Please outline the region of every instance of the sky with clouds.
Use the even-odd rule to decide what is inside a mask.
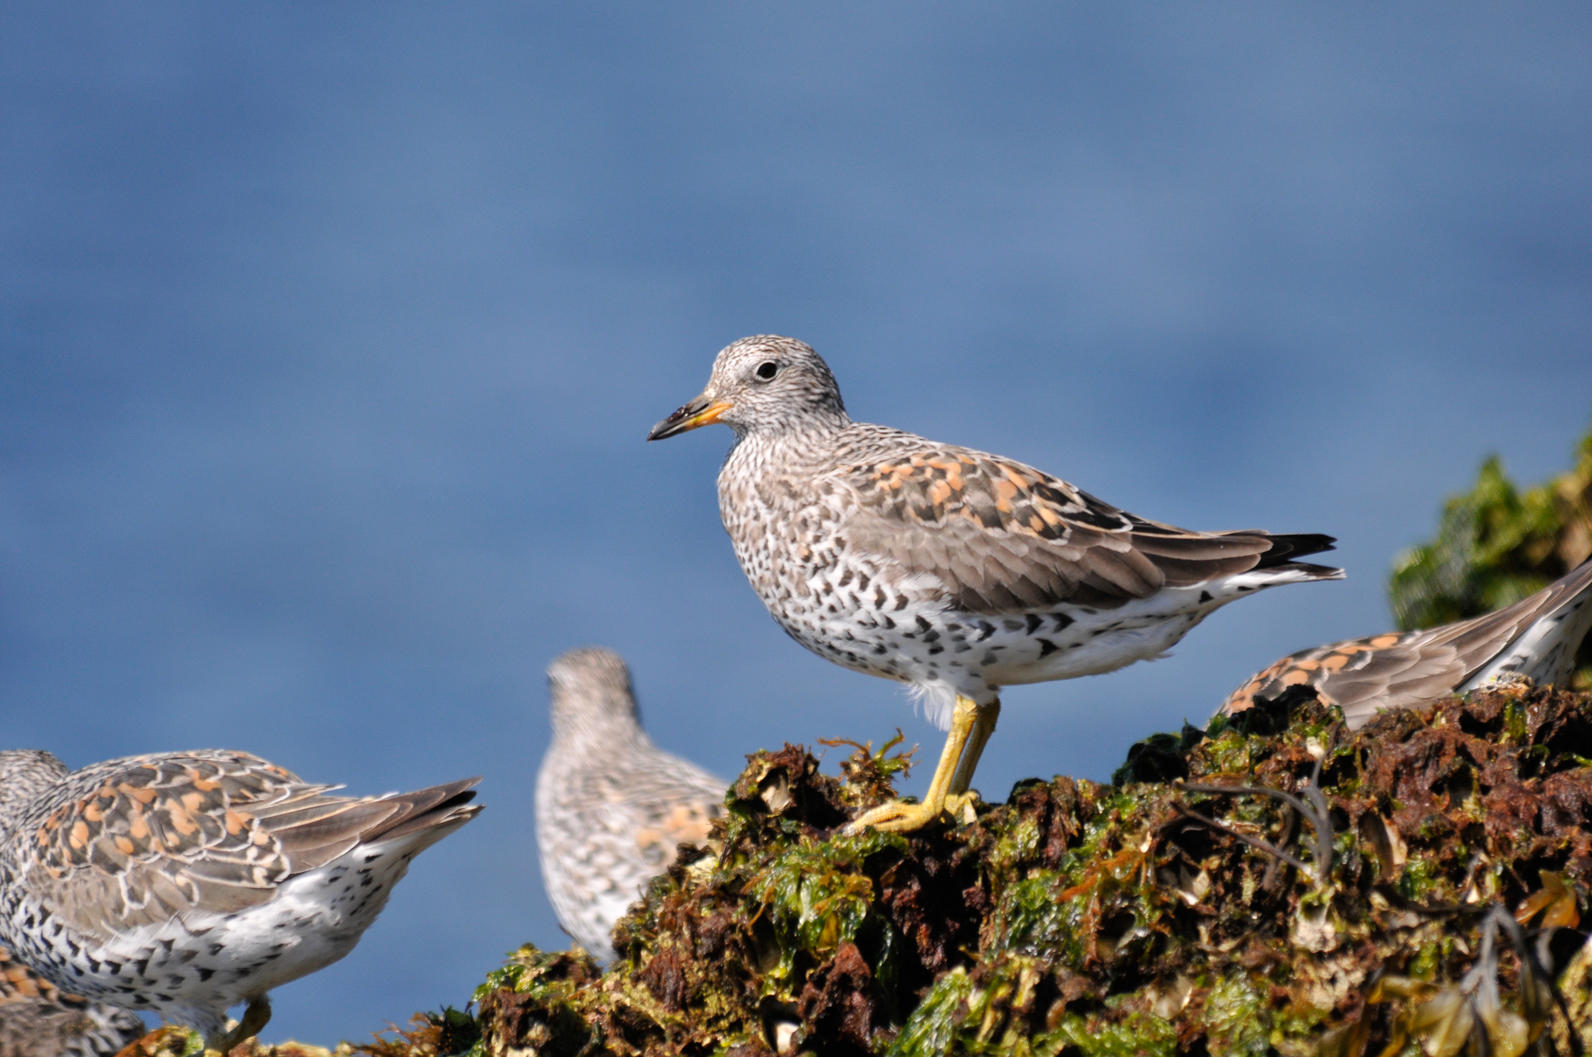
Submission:
[[[1106,778],[1134,739],[1206,716],[1248,673],[1292,649],[1389,627],[1383,584],[1394,553],[1430,534],[1441,503],[1493,452],[1525,483],[1563,469],[1592,417],[1592,10],[1582,5],[794,5],[77,5],[15,2],[0,12],[0,714],[0,743],[51,748],[73,766],[135,752],[226,745],[366,794],[480,773],[485,814],[419,860],[382,918],[344,962],[278,991],[267,1040],[360,1038],[419,1009],[464,1004],[477,981],[518,943],[563,944],[538,878],[531,817],[533,775],[547,741],[544,667],[563,648],[600,642],[628,656],[655,739],[728,777],[756,747],[905,733],[933,758],[941,741],[897,687],[828,665],[787,640],[745,585],[718,522],[713,479],[730,437],[716,429],[648,446],[647,427],[700,389],[717,348],[748,332],[792,333],[827,356],[854,416],[1022,458],[1143,515],[1195,527],[1332,532],[1350,580],[1274,590],[1219,612],[1162,661],[1091,679],[1013,689],[975,784],[996,800],[1028,775]]]

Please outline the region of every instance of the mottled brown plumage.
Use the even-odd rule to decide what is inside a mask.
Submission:
[[[0,1057],[110,1057],[144,1034],[143,1021],[126,1010],[63,993],[0,947]]]
[[[245,1023],[257,1029],[269,1014],[263,997],[270,988],[329,964],[346,954],[375,918],[412,857],[476,815],[471,779],[404,794],[359,798],[334,795],[335,786],[307,783],[282,768],[244,752],[206,750],[123,758],[70,772],[48,752],[0,751],[0,939],[33,969],[63,989],[128,1008],[147,1008],[218,1038],[228,1005],[250,1001]]]
[[[1184,587],[1279,564],[1293,556],[1323,550],[1330,541],[1323,537],[1276,536],[1256,531],[1196,533],[1125,512],[1064,481],[1012,460],[966,449],[937,446],[896,463],[867,462],[841,467],[834,476],[856,496],[857,508],[849,520],[854,544],[887,557],[906,568],[931,572],[946,586],[952,606],[969,613],[997,614],[1067,605],[1111,608],[1169,587]]]
[[[1358,728],[1379,711],[1409,708],[1491,683],[1523,677],[1540,684],[1563,684],[1572,673],[1575,653],[1592,626],[1592,561],[1588,561],[1547,587],[1510,606],[1477,617],[1429,629],[1388,633],[1301,650],[1271,664],[1232,693],[1218,711],[1230,715],[1252,707],[1257,699],[1274,699],[1295,684],[1312,686],[1325,702],[1341,707],[1349,727]]]
[[[948,802],[957,807],[997,713],[999,687],[1100,673],[1161,655],[1209,613],[1244,594],[1282,583],[1339,578],[1342,571],[1294,559],[1332,547],[1328,536],[1191,531],[1129,514],[1049,474],[1013,460],[849,419],[830,369],[809,346],[790,338],[762,335],[737,341],[720,352],[704,392],[655,426],[648,439],[660,439],[718,421],[731,426],[737,437],[717,481],[721,513],[744,573],[773,616],[800,643],[838,664],[911,684],[924,694],[931,720],[952,730],[922,809],[891,805],[858,821],[900,828],[919,826]]]

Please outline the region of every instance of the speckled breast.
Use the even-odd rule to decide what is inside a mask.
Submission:
[[[892,564],[852,548],[844,534],[840,496],[792,486],[788,477],[771,474],[732,473],[730,462],[720,480],[720,512],[744,574],[777,622],[798,642],[829,660],[869,674],[913,682],[943,678],[951,665],[944,602],[934,585],[921,578],[915,583]]]

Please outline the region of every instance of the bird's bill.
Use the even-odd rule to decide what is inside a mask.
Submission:
[[[654,426],[648,434],[648,441],[663,439],[717,422],[723,413],[731,408],[732,404],[727,401],[710,402],[704,397],[699,396],[679,408]]]

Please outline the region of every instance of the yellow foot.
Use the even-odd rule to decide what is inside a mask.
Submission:
[[[262,995],[249,1001],[241,1018],[233,1028],[218,1038],[206,1040],[206,1048],[226,1054],[265,1027],[271,1016],[271,1008],[267,997]]]
[[[910,832],[921,828],[945,814],[962,823],[973,822],[976,816],[974,807],[975,795],[971,793],[947,794],[940,805],[899,800],[889,801],[860,815],[845,827],[846,834],[855,835],[870,828],[885,832]]]

